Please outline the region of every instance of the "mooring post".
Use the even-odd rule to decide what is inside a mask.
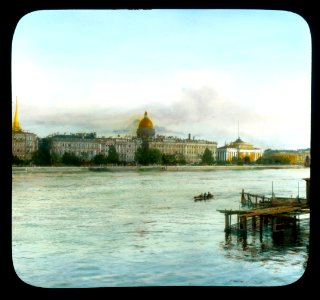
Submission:
[[[277,232],[277,218],[278,217],[274,216],[272,218],[272,232],[274,232],[272,233]]]
[[[242,189],[241,198],[241,203],[243,204],[247,204],[245,203],[246,201],[245,200],[244,189]]]
[[[252,227],[255,231],[256,227],[256,218],[254,215],[252,218]]]
[[[293,224],[294,228],[296,228],[297,222],[296,214],[295,216],[294,214],[293,220]]]
[[[260,235],[260,242],[262,242],[263,238],[263,217],[261,214],[259,217],[260,220],[259,221]]]
[[[247,224],[247,220],[246,217],[241,216],[240,219],[240,229],[244,230],[245,232],[247,227],[247,226],[246,222]]]
[[[227,213],[225,213],[225,231],[228,231],[229,229],[229,225],[230,227],[229,222],[229,217]]]

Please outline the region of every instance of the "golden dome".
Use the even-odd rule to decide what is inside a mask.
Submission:
[[[152,129],[153,128],[153,124],[151,120],[148,118],[147,113],[148,112],[145,112],[144,117],[140,122],[138,127],[139,129],[144,128],[148,128]]]

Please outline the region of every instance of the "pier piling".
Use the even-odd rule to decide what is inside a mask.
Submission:
[[[225,232],[229,234],[232,230],[240,233],[242,237],[246,237],[249,227],[254,233],[259,225],[260,241],[262,238],[264,227],[270,227],[273,235],[278,235],[284,232],[285,228],[291,227],[295,230],[297,223],[297,216],[299,220],[299,215],[310,212],[309,203],[310,200],[307,189],[307,199],[299,198],[295,199],[291,197],[290,198],[280,197],[267,197],[262,195],[247,193],[242,188],[241,195],[241,204],[248,207],[247,209],[237,210],[217,210],[220,212],[225,214]],[[237,222],[233,225],[231,218],[233,214],[237,214]],[[310,184],[309,180],[306,180],[308,189],[310,188]],[[251,223],[247,223],[251,218]]]

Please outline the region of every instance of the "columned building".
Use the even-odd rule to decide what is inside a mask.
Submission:
[[[222,161],[231,161],[234,159],[242,159],[246,157],[250,157],[250,161],[255,161],[260,157],[261,157],[263,153],[262,149],[253,146],[253,145],[243,141],[239,137],[238,139],[217,149],[217,160]]]
[[[38,150],[38,139],[36,135],[36,134],[22,130],[22,129],[19,122],[18,111],[18,100],[16,97],[16,105],[14,118],[12,128],[12,152],[13,156],[15,156],[21,159],[31,159],[34,152]]]

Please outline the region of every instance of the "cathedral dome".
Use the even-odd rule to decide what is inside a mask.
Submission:
[[[145,112],[144,117],[140,122],[137,131],[137,137],[146,140],[153,138],[155,135],[155,129],[153,128],[153,124],[151,120],[148,118],[147,113],[148,112]]]
[[[147,113],[148,112],[145,112],[144,117],[140,122],[138,127],[139,129],[146,128],[152,129],[153,128],[153,124],[151,120],[148,118]]]

